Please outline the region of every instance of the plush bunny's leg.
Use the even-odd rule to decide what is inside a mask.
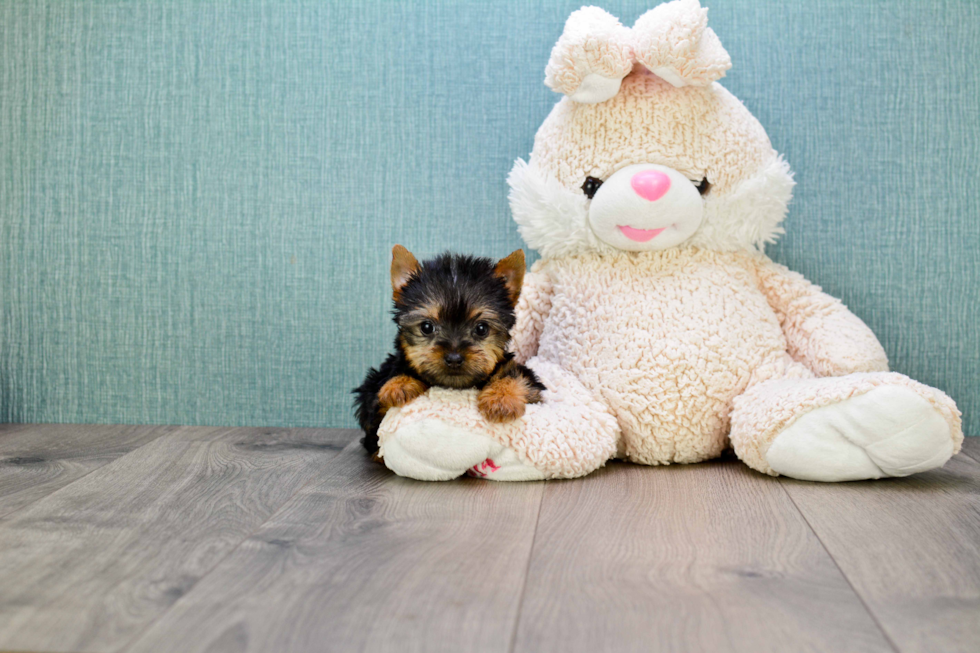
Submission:
[[[765,473],[815,481],[843,481],[905,476],[941,466],[959,450],[963,439],[959,412],[952,400],[943,393],[896,373],[858,373],[839,377],[771,380],[752,386],[734,401],[730,439],[737,455],[751,467]]]
[[[590,473],[615,455],[619,431],[615,418],[572,376],[554,364],[533,357],[527,364],[548,388],[541,403],[528,405],[523,417],[508,423],[488,423],[480,414],[476,405],[477,392],[433,388],[424,396],[399,409],[388,411],[379,431],[381,453],[386,466],[399,475],[422,480],[449,480],[465,474],[490,480],[512,481],[575,477]]]

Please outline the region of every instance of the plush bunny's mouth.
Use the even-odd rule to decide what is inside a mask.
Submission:
[[[635,163],[621,168],[607,177],[595,190],[587,207],[589,226],[598,239],[618,249],[626,251],[653,251],[678,246],[696,232],[703,218],[704,201],[700,193],[687,177],[675,169],[665,165],[654,163]]]
[[[617,225],[618,229],[629,239],[638,242],[648,242],[667,229],[667,227],[654,229],[640,229],[623,225]]]

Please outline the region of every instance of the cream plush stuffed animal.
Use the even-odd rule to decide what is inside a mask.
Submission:
[[[538,130],[529,162],[518,160],[509,177],[512,210],[523,239],[542,256],[525,280],[512,347],[549,388],[543,403],[529,406],[524,417],[509,424],[487,424],[475,407],[475,391],[430,390],[427,396],[387,415],[379,434],[385,465],[400,475],[426,480],[447,480],[466,473],[498,481],[585,476],[616,455],[640,464],[694,463],[719,456],[729,445],[744,463],[763,473],[823,482],[903,476],[941,466],[961,448],[960,412],[947,395],[889,370],[885,352],[871,331],[839,301],[763,254],[763,246],[778,236],[794,183],[788,166],[772,147],[761,125],[737,99],[716,82],[732,64],[697,0],[676,0],[647,11],[630,30],[600,8],[587,7],[572,13],[546,67],[546,85],[564,95]]]

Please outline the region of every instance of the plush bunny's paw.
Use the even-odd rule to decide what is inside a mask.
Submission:
[[[866,393],[812,410],[795,421],[776,436],[766,454],[766,460],[777,473],[797,479],[817,481],[844,481],[906,476],[942,466],[954,454],[955,444],[950,424],[935,406],[909,387],[882,385]]]
[[[390,470],[401,476],[428,481],[442,481],[455,479],[465,474],[490,480],[519,481],[544,479],[543,473],[521,461],[515,452],[489,437],[435,418],[425,418],[401,426],[383,441],[383,461]]]

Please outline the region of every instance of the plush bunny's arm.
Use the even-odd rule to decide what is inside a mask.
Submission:
[[[873,332],[839,300],[823,293],[819,287],[809,282],[801,275],[766,259],[758,260],[757,271],[760,286],[778,317],[788,343],[788,352],[791,357],[805,365],[818,376],[839,376],[856,372],[888,372],[887,356]]]
[[[544,322],[551,308],[552,286],[551,281],[546,272],[537,270],[538,265],[534,265],[531,272],[525,275],[520,297],[516,309],[517,322],[512,332],[510,348],[518,362],[523,364],[537,353],[539,339],[544,327]]]

